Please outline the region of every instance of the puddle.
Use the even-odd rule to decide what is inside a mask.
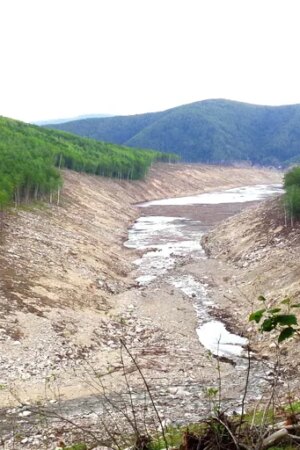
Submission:
[[[223,323],[219,321],[211,321],[206,323],[197,329],[197,333],[200,343],[206,348],[214,355],[222,356],[230,358],[233,356],[241,356],[244,350],[244,346],[248,345],[248,341],[247,339],[231,333],[227,331]]]

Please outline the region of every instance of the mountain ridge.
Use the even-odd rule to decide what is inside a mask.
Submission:
[[[179,106],[158,112],[133,115],[86,119],[68,122],[63,124],[48,124],[47,127],[67,131],[84,136],[137,148],[145,148],[168,152],[172,151],[180,155],[184,161],[212,163],[230,163],[240,161],[246,161],[253,164],[274,165],[285,165],[300,160],[300,105],[269,106],[250,104],[231,100],[217,99],[211,99]]]

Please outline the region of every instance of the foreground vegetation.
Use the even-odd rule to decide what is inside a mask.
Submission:
[[[0,117],[0,206],[1,208],[14,201],[16,205],[23,201],[42,198],[46,194],[50,194],[50,199],[53,192],[58,192],[62,184],[62,180],[59,170],[64,168],[92,174],[133,180],[143,178],[153,161],[173,161],[177,159],[176,155],[159,153],[154,151],[143,151],[100,142],[85,138],[81,138],[67,133],[45,129],[6,118]]]
[[[300,105],[295,105],[275,107],[254,105],[226,100],[205,100],[155,113],[116,117],[84,119],[61,124],[48,125],[54,128],[64,130],[96,139],[135,147],[155,149],[161,151],[173,151],[181,156],[182,160],[190,162],[221,163],[229,163],[241,161],[262,165],[286,165],[290,163],[300,161],[300,132],[299,128],[300,118]]]

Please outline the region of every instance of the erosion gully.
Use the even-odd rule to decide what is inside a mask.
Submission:
[[[280,185],[256,185],[185,197],[153,201],[137,205],[141,215],[129,231],[126,247],[138,250],[142,256],[135,262],[137,269],[137,282],[140,289],[144,289],[161,280],[178,290],[188,298],[194,306],[198,322],[197,333],[199,341],[199,348],[205,348],[209,354],[219,357],[228,364],[234,367],[234,377],[229,381],[232,385],[231,397],[226,398],[226,409],[238,411],[237,405],[243,396],[243,390],[241,380],[245,380],[248,364],[246,349],[247,339],[227,330],[225,324],[212,315],[214,301],[205,282],[201,282],[191,275],[174,270],[179,261],[187,260],[194,263],[207,258],[201,244],[201,238],[212,226],[253,204],[280,193],[281,189]],[[166,387],[163,393],[153,392],[159,413],[178,423],[182,423],[197,420],[202,413],[207,413],[207,397],[205,402],[204,387],[194,382],[179,392]],[[100,395],[66,401],[59,405],[60,415],[74,419],[84,417],[87,421],[92,412],[97,416],[107,414],[107,399],[102,399]],[[268,368],[265,363],[253,358],[248,389],[249,395],[252,399],[259,398],[268,381]],[[128,393],[120,393],[109,393],[109,401],[117,404],[128,401]],[[144,403],[144,393],[135,392],[130,396],[137,406]],[[1,428],[9,428],[4,425],[7,421],[4,415]],[[54,412],[57,407],[54,405],[49,408]],[[205,273],[200,279],[205,280]]]

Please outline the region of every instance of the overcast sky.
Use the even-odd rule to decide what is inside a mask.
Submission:
[[[0,15],[1,62],[0,71],[0,115],[28,121],[67,117],[85,114],[105,113],[114,114],[131,114],[161,110],[191,102],[211,98],[225,98],[253,103],[274,105],[300,103],[300,0],[0,0]]]

